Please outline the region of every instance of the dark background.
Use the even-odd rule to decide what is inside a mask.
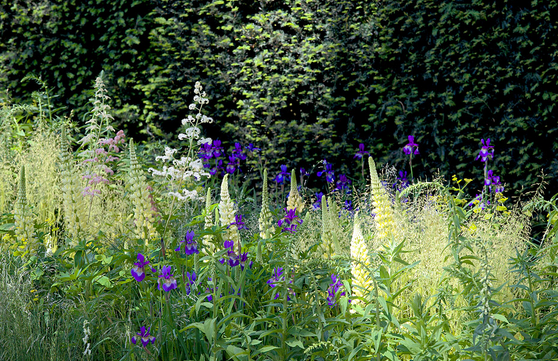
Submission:
[[[272,174],[282,164],[309,168],[325,158],[340,172],[357,178],[361,166],[352,158],[362,142],[378,163],[389,163],[408,171],[402,148],[407,142],[407,135],[414,135],[421,153],[413,160],[416,177],[424,179],[439,171],[443,174],[476,179],[470,190],[481,189],[483,163],[475,160],[483,139],[490,138],[497,156],[488,166],[507,183],[506,192],[515,197],[535,183],[543,170],[549,182],[546,197],[558,192],[557,130],[558,62],[557,1],[344,1],[331,0],[301,1],[148,1],[28,1],[0,0],[0,86],[3,98],[15,103],[31,102],[30,93],[41,89],[35,81],[20,81],[29,74],[40,76],[51,90],[60,117],[74,111],[74,120],[82,124],[90,111],[94,80],[104,70],[116,126],[138,141],[150,142],[161,139],[172,143],[193,99],[193,83],[201,81],[211,100],[204,112],[217,121],[205,129],[210,137],[222,139],[229,147],[235,142],[260,146]]]

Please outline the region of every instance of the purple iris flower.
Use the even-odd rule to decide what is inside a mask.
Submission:
[[[278,221],[278,226],[280,227],[284,227],[281,232],[287,232],[294,233],[296,230],[297,226],[303,222],[303,220],[299,218],[296,214],[296,207],[295,209],[291,209],[289,210],[285,209],[286,213],[286,216],[282,219]]]
[[[281,172],[275,177],[274,181],[282,185],[285,181],[289,181],[290,179],[290,173],[289,173],[286,165],[281,165],[280,168],[281,168]]]
[[[230,267],[234,267],[240,264],[240,257],[235,253],[234,248],[234,241],[230,240],[226,241],[224,241],[224,248],[227,250],[227,254],[228,260],[222,259],[220,261],[221,264],[225,264],[227,261]]]
[[[276,288],[274,287],[281,285],[279,284],[285,281],[283,269],[283,268],[279,267],[275,268],[272,274],[272,278],[267,281],[267,284],[272,288]],[[289,288],[288,292],[292,294],[294,294],[294,293],[290,287]],[[274,298],[275,299],[279,298],[279,293],[277,293]],[[291,300],[289,296],[287,296],[287,300]],[[292,280],[288,282],[292,284]]]
[[[241,270],[244,270],[245,264],[247,263],[248,259],[248,253],[246,252],[240,255],[239,261],[241,268]],[[249,266],[251,268],[253,264],[253,261],[250,261]]]
[[[181,243],[185,243],[185,245],[184,250],[186,255],[199,254],[199,250],[197,248],[197,242],[193,240],[195,235],[194,231],[188,231],[185,236],[184,239],[179,242]],[[179,246],[174,251],[179,252],[182,246],[181,244],[179,244]]]
[[[234,156],[229,156],[229,162],[225,168],[226,172],[231,174],[234,173],[239,163],[238,159]]]
[[[215,167],[213,167],[209,172],[211,175],[215,175],[221,171],[223,171],[224,170],[223,165],[223,161],[221,160],[215,160]]]
[[[350,212],[353,211],[353,207],[352,202],[351,200],[345,200],[344,204],[345,204],[344,208],[348,211]]]
[[[241,147],[240,143],[235,143],[235,147],[232,152],[234,157],[240,160],[245,160],[246,158],[246,154],[243,153],[242,146]]]
[[[397,176],[397,180],[398,182],[393,185],[396,189],[400,191],[408,187],[409,186],[409,182],[407,178],[407,172],[405,171],[399,171],[399,175]]]
[[[358,159],[362,159],[365,154],[371,154],[367,151],[365,151],[365,147],[363,143],[360,143],[359,146],[359,150],[355,155],[353,158],[353,159],[357,158]]]
[[[321,192],[317,193],[315,193],[316,197],[317,197],[317,201],[313,204],[313,208],[316,210],[320,209],[321,207],[321,202],[323,195],[323,193]]]
[[[136,281],[141,282],[145,277],[145,271],[144,267],[148,264],[149,264],[149,261],[145,261],[144,257],[140,252],[137,256],[137,258],[138,262],[134,263],[134,267],[131,269],[131,273],[133,277],[134,277]]]
[[[325,159],[323,162],[324,166],[324,170],[322,171],[318,171],[317,173],[318,177],[320,177],[324,174],[326,175],[326,179],[328,183],[332,183],[334,180],[334,172],[332,168],[332,164],[327,162]]]
[[[242,219],[242,215],[240,214],[236,215],[235,216],[235,222],[233,222],[229,225],[236,225],[238,230],[243,229],[247,229],[247,226],[246,228],[245,224]],[[230,228],[230,226],[229,226],[226,228]]]
[[[341,280],[338,275],[332,274],[331,277],[332,282],[329,286],[327,292],[328,290],[328,296],[327,298],[328,304],[331,308],[332,307],[336,305],[336,296],[340,288],[344,290],[340,294],[340,296],[345,296],[346,293],[345,293],[342,281]]]
[[[418,144],[414,143],[414,136],[410,135],[409,134],[408,139],[409,143],[405,145],[403,149],[404,153],[408,155],[415,154],[415,155],[419,154],[418,148]],[[414,147],[414,152],[413,150]]]
[[[171,266],[163,266],[162,271],[162,275],[159,275],[159,278],[162,278],[162,289],[166,292],[168,292],[172,290],[177,288],[177,282],[173,275],[169,272],[171,272]],[[158,284],[158,288],[160,291],[161,287],[161,280],[159,280]]]
[[[504,188],[500,180],[500,176],[495,176],[492,170],[488,170],[487,174],[487,178],[486,178],[484,183],[486,186],[490,186],[491,190],[493,185],[494,187],[495,193],[503,192]]]
[[[492,159],[494,155],[494,147],[490,145],[490,139],[488,138],[485,143],[484,139],[481,139],[482,146],[478,156],[476,158],[477,161],[480,157],[481,158],[481,162],[486,162],[489,158]]]
[[[348,189],[351,182],[346,176],[345,174],[341,174],[339,177],[339,180],[337,181],[336,190],[341,190]]]
[[[304,169],[306,168],[300,168],[299,170],[302,177],[309,175],[311,174],[309,172]]]
[[[150,343],[154,344],[154,343],[156,339],[154,336],[150,335],[150,327],[146,330],[147,329],[143,326],[142,325],[140,332],[136,334],[138,335],[137,336],[133,336],[131,340],[133,344],[137,344],[137,343],[140,339],[143,346],[144,347],[145,347]]]
[[[245,147],[247,151],[248,151],[252,153],[258,151],[262,150],[261,149],[256,147],[251,143],[249,143],[249,145]]]
[[[223,149],[221,146],[221,141],[219,140],[214,140],[212,143],[212,153],[215,158],[216,158],[220,157],[223,153]]]
[[[212,158],[212,153],[213,148],[212,148],[211,144],[207,143],[203,143],[200,149],[199,156],[202,160],[203,159],[207,160]]]
[[[186,272],[186,274],[188,281],[185,286],[186,292],[188,296],[191,292],[191,289],[194,285],[195,287],[195,282],[197,277],[194,271],[191,272],[193,273]]]

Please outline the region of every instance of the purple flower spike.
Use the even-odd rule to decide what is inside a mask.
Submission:
[[[353,159],[357,158],[358,159],[362,159],[365,154],[371,154],[367,151],[365,151],[365,147],[363,143],[360,143],[359,146],[359,150],[355,155],[353,158]]]
[[[134,263],[134,266],[131,271],[132,276],[137,280],[135,281],[141,282],[145,277],[145,271],[144,267],[148,264],[149,264],[149,261],[145,261],[144,257],[140,252],[137,256],[137,258],[138,262]]]
[[[163,266],[162,271],[162,275],[159,275],[159,278],[162,278],[162,289],[166,292],[168,292],[172,290],[177,288],[177,282],[173,275],[169,272],[171,272],[171,266]],[[159,280],[158,284],[158,288],[160,291],[161,287],[161,280]]]
[[[138,340],[141,340],[143,347],[145,347],[150,343],[154,344],[154,343],[156,339],[154,336],[150,335],[150,327],[146,330],[144,326],[142,326],[140,331],[141,332],[136,335],[140,337],[133,336],[132,338],[132,342],[133,344],[137,344]]]
[[[478,156],[476,158],[477,161],[480,157],[481,158],[481,162],[486,162],[489,158],[492,159],[494,155],[494,147],[490,145],[490,140],[489,137],[486,141],[486,145],[484,139],[481,139],[482,146]]]
[[[403,150],[405,154],[409,155],[414,154],[416,155],[419,154],[418,148],[418,144],[414,143],[414,136],[410,135],[409,134],[408,139],[409,143],[408,144],[404,146]],[[414,147],[414,152],[413,150]]]

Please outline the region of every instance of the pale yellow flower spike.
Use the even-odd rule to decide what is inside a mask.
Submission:
[[[388,194],[380,182],[373,159],[369,156],[369,163],[371,178],[372,195],[373,207],[374,207],[373,211],[375,215],[375,221],[377,233],[377,237],[382,240],[386,240],[394,235],[395,225],[393,209],[392,209]]]
[[[16,202],[14,211],[15,227],[16,227],[15,231],[17,242],[19,247],[18,252],[26,253],[30,253],[36,250],[38,246],[38,241],[35,235],[33,221],[33,215],[27,200],[26,191],[25,168],[22,164],[20,173],[18,195]]]
[[[240,249],[240,236],[236,225],[230,224],[235,222],[235,214],[234,205],[230,197],[228,187],[228,174],[226,174],[223,179],[220,192],[221,200],[219,206],[219,215],[221,226],[226,226],[225,232],[223,236],[225,240],[230,240],[234,241],[235,249]]]
[[[213,215],[210,209],[211,207],[211,189],[212,188],[208,187],[206,196],[205,213],[205,226],[204,224],[205,229],[210,229],[213,225]],[[203,243],[209,255],[213,255],[215,251],[215,247],[213,243],[213,235],[206,235],[203,239]]]
[[[260,237],[263,239],[267,239],[276,231],[272,223],[272,215],[270,211],[267,175],[267,169],[265,169],[264,174],[262,192],[262,203],[259,221]]]
[[[353,261],[352,266],[353,284],[352,291],[355,296],[366,298],[368,294],[367,290],[371,289],[372,282],[370,274],[367,267],[370,267],[370,262],[368,254],[368,250],[360,227],[360,223],[358,219],[358,212],[355,216],[353,233],[350,248],[351,258]]]
[[[287,210],[291,210],[296,208],[297,213],[301,214],[304,208],[304,203],[298,191],[298,188],[296,178],[295,170],[293,169],[291,173],[291,187],[287,203]]]
[[[146,178],[137,160],[133,140],[130,140],[129,146],[130,164],[130,173],[129,182],[131,189],[131,197],[134,207],[134,221],[136,228],[136,236],[145,241],[145,245],[148,246],[150,240],[158,238],[158,234],[154,226],[155,215],[151,207],[151,202],[149,196],[148,185],[146,181]]]

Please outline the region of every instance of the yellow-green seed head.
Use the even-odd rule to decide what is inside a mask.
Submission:
[[[304,204],[303,200],[298,191],[296,176],[294,168],[291,173],[291,187],[287,204],[287,210],[291,210],[296,208],[296,210],[300,215],[304,208]]]
[[[235,214],[234,205],[230,197],[228,187],[228,173],[224,177],[222,182],[220,195],[221,197],[221,201],[219,205],[219,213],[221,226],[229,227],[225,230],[224,239],[226,240],[230,240],[234,241],[236,250],[240,245],[240,236],[236,225],[230,223],[235,223]]]
[[[395,227],[394,215],[390,200],[387,192],[380,182],[373,159],[369,156],[369,163],[371,178],[372,198],[375,216],[375,220],[377,235],[380,239],[385,240],[393,236],[394,235]]]
[[[259,222],[260,236],[263,239],[267,239],[276,231],[272,223],[272,215],[270,210],[269,201],[268,185],[267,174],[267,169],[265,169],[264,172],[262,191],[262,203],[261,210],[259,218]]]
[[[354,226],[350,249],[351,257],[353,260],[352,266],[353,284],[353,293],[358,297],[366,297],[368,294],[367,290],[371,290],[372,280],[367,267],[370,267],[370,260],[368,254],[368,250],[361,229],[357,214],[355,217]]]

